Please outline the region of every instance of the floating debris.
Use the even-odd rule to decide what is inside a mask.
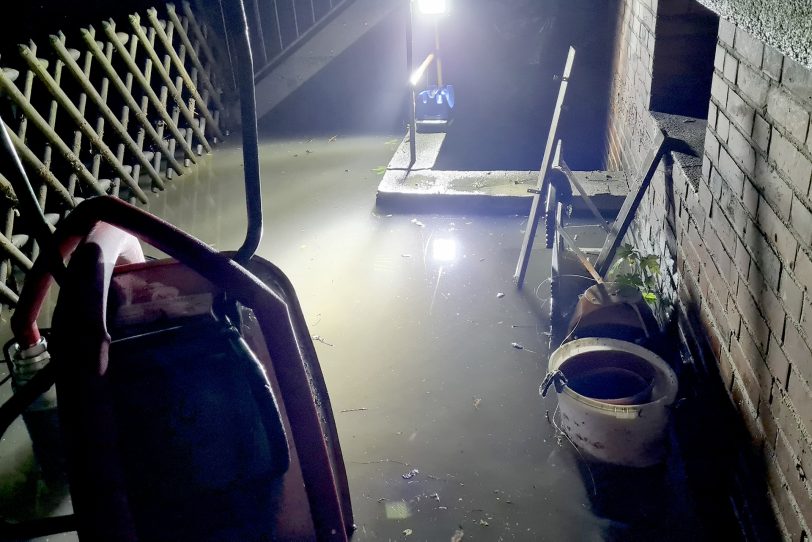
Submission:
[[[312,340],[323,343],[324,344],[328,346],[333,347],[334,345],[328,342],[322,337],[318,335],[312,335]]]
[[[482,399],[477,397],[478,398],[474,398],[473,405],[475,409],[478,409],[482,401]]]
[[[403,530],[403,535],[407,537],[413,534],[413,533],[412,529],[408,529],[408,528]]]
[[[328,139],[328,143],[331,143],[336,141],[337,139],[337,135],[334,135]]]
[[[486,520],[482,519],[479,520],[479,525],[484,527],[488,527],[489,525],[489,524]]]
[[[462,542],[462,541],[464,537],[464,530],[461,528],[457,528],[459,529],[456,529],[450,540],[450,542]]]
[[[385,502],[384,504],[387,519],[397,520],[406,519],[411,516],[411,511],[409,505],[405,501],[399,500],[401,501]]]
[[[440,500],[440,498],[439,494],[435,492],[428,497],[434,499],[438,501]]]
[[[426,225],[417,219],[415,218],[411,220],[411,223],[414,224],[419,227],[426,227],[424,226]]]
[[[305,152],[308,154],[312,154],[313,152],[312,150],[308,149],[307,148]]]
[[[511,343],[511,345],[514,349],[521,350],[523,350],[529,353],[535,354],[536,352],[526,348],[521,344],[516,342]]]
[[[413,478],[418,474],[419,474],[419,470],[417,469],[413,469],[408,472],[402,475],[403,480],[409,480]]]
[[[404,258],[412,258],[412,255],[410,254],[401,254],[401,257]]]
[[[506,295],[502,292],[500,292],[496,294],[496,297],[499,299],[503,298]]]
[[[346,409],[339,411],[342,413],[359,412],[368,410],[368,408],[355,408],[353,409]]]

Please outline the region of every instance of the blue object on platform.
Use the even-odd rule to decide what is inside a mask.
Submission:
[[[453,85],[446,85],[441,87],[432,87],[419,93],[416,100],[416,120],[421,121],[431,120],[440,121],[450,121],[455,103],[454,89]]]

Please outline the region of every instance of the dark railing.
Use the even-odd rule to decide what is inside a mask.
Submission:
[[[296,47],[340,9],[353,0],[246,0],[246,11],[249,24],[257,78],[268,72],[277,62]]]

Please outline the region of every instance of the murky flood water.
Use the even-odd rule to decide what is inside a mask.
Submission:
[[[558,438],[548,418],[555,419],[556,397],[539,398],[538,387],[547,370],[546,279],[549,273],[549,253],[540,248],[534,252],[525,289],[517,293],[512,281],[526,217],[379,215],[374,212],[375,190],[380,176],[373,170],[390,159],[396,135],[266,143],[261,147],[266,230],[259,253],[281,267],[295,285],[319,354],[335,413],[351,486],[358,541],[410,540],[447,541],[461,530],[465,540],[681,540],[701,537],[676,466],[641,474],[585,470],[565,439]],[[154,195],[151,210],[222,250],[236,248],[243,239],[245,225],[240,151],[221,148],[193,173],[168,185],[168,191]],[[4,509],[12,509],[13,495],[2,495]],[[17,446],[6,438],[4,450]]]

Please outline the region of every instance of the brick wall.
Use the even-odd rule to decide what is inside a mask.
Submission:
[[[608,129],[608,153],[606,170],[637,171],[651,139],[648,133],[650,127],[649,116],[653,62],[656,0],[621,0],[619,4],[618,27],[616,34],[616,45],[613,63],[613,78],[610,99],[610,119]]]
[[[621,27],[616,49],[607,164],[636,173],[655,131],[662,128],[699,150],[698,155],[672,153],[661,163],[627,240],[662,258],[664,298],[672,300],[688,335],[700,342],[719,372],[730,399],[747,428],[755,457],[759,457],[771,503],[784,538],[798,542],[808,540],[812,534],[812,485],[806,475],[812,472],[812,221],[812,134],[809,126],[812,107],[812,71],[724,20],[720,22],[715,49],[707,121],[653,113],[651,99],[657,88],[657,23],[668,0],[627,0],[622,3]]]
[[[710,193],[699,210],[689,215],[723,280],[712,286],[712,292],[725,307],[709,323],[708,333],[714,333],[720,345],[719,363],[725,382],[757,445],[762,447],[771,497],[786,538],[797,541],[809,538],[812,521],[812,487],[805,475],[812,469],[810,454],[812,439],[812,290],[812,201],[809,194],[812,177],[812,135],[808,134],[812,104],[812,72],[726,21],[721,21],[715,55],[712,91],[704,150],[702,183],[698,193]]]

